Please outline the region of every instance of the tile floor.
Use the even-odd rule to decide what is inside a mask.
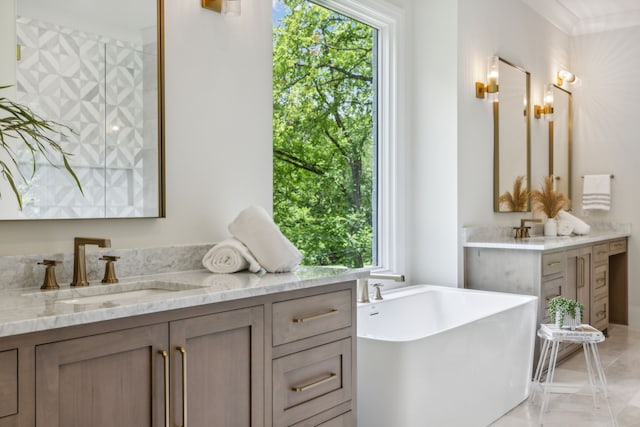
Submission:
[[[640,427],[640,330],[618,325],[610,325],[608,338],[598,346],[608,383],[609,401],[619,427]],[[543,417],[543,427],[601,427],[613,425],[605,403],[601,401],[599,409],[593,409],[593,402],[587,377],[584,354],[581,350],[557,366],[554,381],[575,386],[567,389],[565,393],[551,394],[549,400],[549,410]],[[528,427],[537,426],[542,395],[538,395],[533,404],[530,398],[491,425],[491,427]]]

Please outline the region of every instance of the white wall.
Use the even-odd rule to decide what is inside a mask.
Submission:
[[[458,87],[458,221],[460,227],[474,225],[519,225],[519,218],[531,216],[531,213],[493,213],[493,117],[490,102],[475,98],[475,81],[485,81],[487,56],[497,55],[531,72],[531,104],[541,104],[544,85],[555,81],[555,72],[562,66],[567,67],[569,62],[569,37],[520,2],[511,0],[459,0]],[[548,174],[548,122],[531,117],[531,188],[539,188],[544,176]],[[462,284],[463,269],[461,237],[460,236],[458,273]]]
[[[260,204],[271,210],[272,166],[271,129],[271,2],[262,0],[244,0],[241,18],[229,18],[201,8],[198,1],[165,1],[165,30],[167,219],[78,220],[18,222],[0,222],[0,255],[44,253],[59,251],[71,252],[73,236],[96,236],[111,237],[113,247],[126,248],[215,241],[227,236],[226,226],[240,210],[250,204]],[[2,197],[13,197],[9,191],[3,190]]]
[[[560,66],[567,67],[569,62],[569,38],[518,0],[433,0],[421,1],[415,0],[413,13],[413,85],[414,89],[412,170],[410,178],[413,183],[411,191],[412,207],[410,250],[412,282],[457,286],[463,279],[462,227],[472,225],[517,225],[520,218],[531,214],[493,213],[493,117],[490,103],[475,98],[475,81],[485,81],[487,56],[498,55],[531,72],[532,103],[541,103],[544,85],[553,81],[554,73]],[[537,188],[548,171],[548,139],[546,122],[532,119],[532,184]]]
[[[458,14],[457,1],[445,0],[414,1],[413,20],[413,72],[412,81],[413,105],[411,118],[413,135],[410,170],[410,210],[412,214],[409,227],[410,263],[408,275],[413,283],[423,283],[453,285],[457,284],[457,267],[458,263],[457,236],[458,232],[457,213],[459,208],[456,196],[458,185],[457,157],[459,152],[457,145],[458,132],[457,127],[458,89],[457,76],[458,58],[457,54],[458,36],[457,18]]]
[[[581,176],[594,173],[613,173],[611,211],[594,213],[584,218],[588,221],[611,221],[632,224],[633,234],[640,228],[640,200],[638,196],[640,147],[638,139],[638,101],[640,97],[640,80],[637,75],[640,64],[640,27],[574,37],[571,42],[571,69],[580,77],[580,85],[574,89],[574,121],[575,125],[573,186],[578,197],[574,206],[579,208],[582,189]],[[640,279],[640,265],[634,261],[640,249],[637,239],[633,236],[629,240],[629,324],[640,327],[640,289],[637,284]]]

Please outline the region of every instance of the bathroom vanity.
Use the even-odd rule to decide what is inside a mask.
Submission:
[[[0,426],[183,426],[233,425],[238,426],[355,426],[356,323],[355,296],[356,279],[368,275],[366,271],[325,268],[302,268],[295,273],[258,275],[246,273],[218,275],[200,271],[137,278],[137,283],[121,283],[116,295],[103,294],[111,285],[94,284],[82,290],[70,289],[42,292],[35,289],[5,290],[0,307]]]
[[[555,322],[548,316],[548,303],[554,297],[559,295],[580,301],[585,306],[582,321],[606,332],[609,323],[628,324],[628,271],[627,240],[630,235],[630,228],[622,226],[592,231],[589,235],[565,237],[536,237],[519,239],[503,234],[474,230],[465,230],[467,237],[464,245],[465,283],[466,288],[534,295],[539,297],[538,324]],[[566,356],[573,348],[568,346],[560,356]]]

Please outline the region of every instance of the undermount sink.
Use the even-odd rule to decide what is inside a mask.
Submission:
[[[146,281],[144,282],[139,282],[105,285],[97,284],[86,287],[56,290],[56,291],[32,293],[23,295],[63,304],[93,304],[114,303],[118,302],[140,300],[165,294],[202,288],[199,286],[173,282],[157,281]]]

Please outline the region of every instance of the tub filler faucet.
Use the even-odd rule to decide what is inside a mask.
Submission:
[[[369,296],[368,283],[369,279],[390,280],[398,282],[404,282],[406,277],[402,274],[382,273],[371,273],[368,278],[358,279],[357,282],[357,303],[366,303],[370,302]],[[376,293],[375,300],[383,300],[382,296],[380,292],[380,288],[381,284],[375,284],[372,286],[376,287]]]

